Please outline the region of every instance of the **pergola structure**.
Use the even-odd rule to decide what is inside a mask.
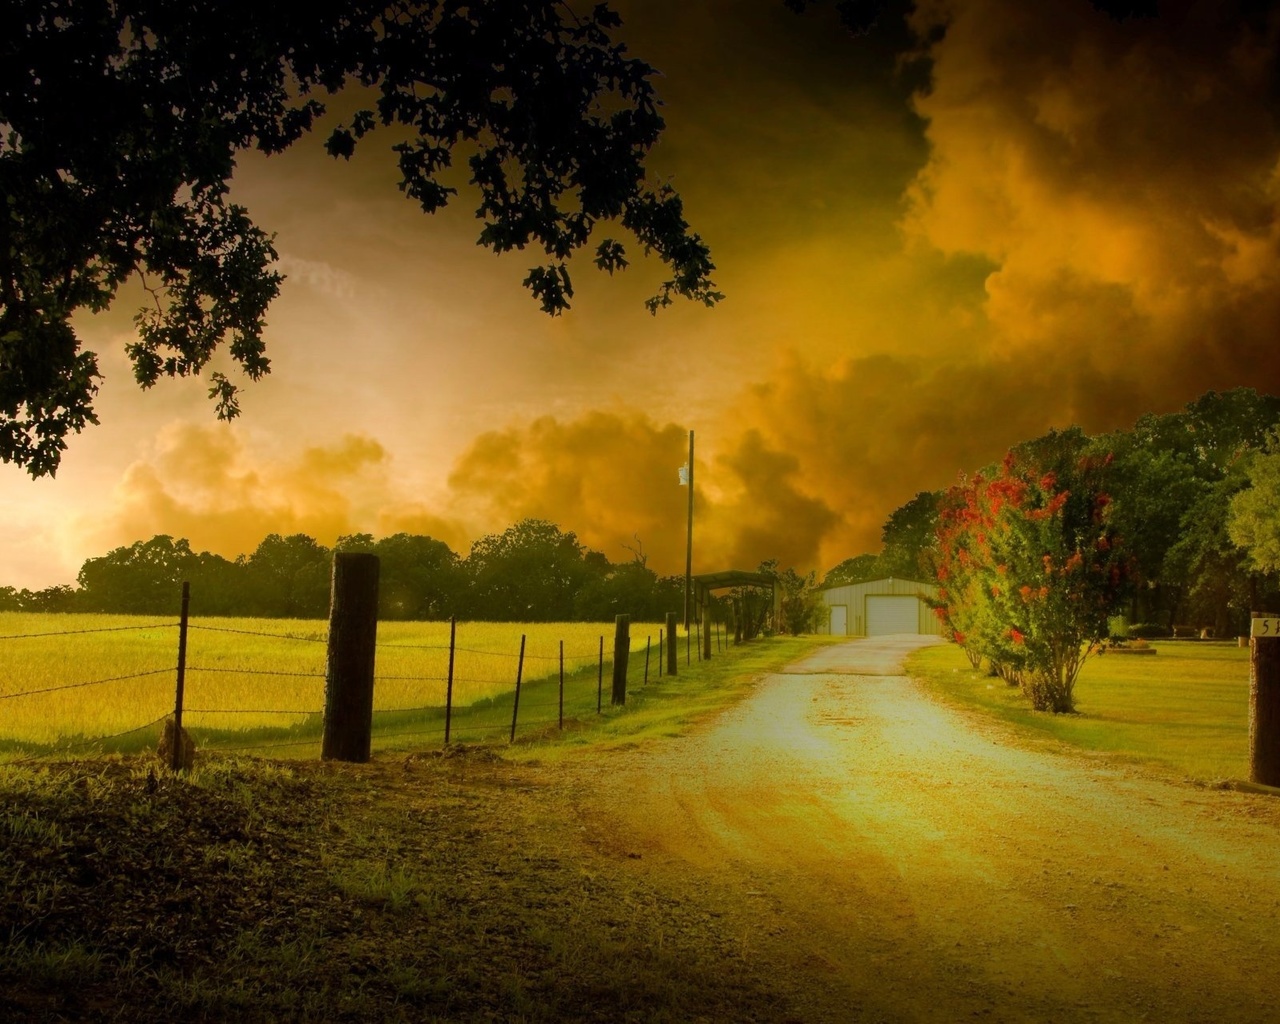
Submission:
[[[769,594],[768,604],[763,607],[762,611],[774,608],[776,600],[776,578],[763,573],[738,570],[727,570],[718,572],[698,574],[692,577],[697,621],[707,623],[705,614],[712,592],[723,589],[768,590]],[[763,620],[756,622],[750,616],[749,609],[735,610],[735,639],[750,638],[758,632]],[[704,649],[709,647],[709,631],[704,629],[703,634]]]

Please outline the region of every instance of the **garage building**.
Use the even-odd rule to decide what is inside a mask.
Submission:
[[[877,636],[897,633],[942,635],[942,624],[928,602],[937,598],[938,587],[928,583],[891,577],[883,579],[830,588],[820,592],[820,610],[817,632],[830,635]]]

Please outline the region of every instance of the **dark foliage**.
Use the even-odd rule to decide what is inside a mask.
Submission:
[[[263,336],[266,310],[281,286],[271,239],[227,194],[238,151],[278,153],[307,135],[325,109],[318,97],[359,86],[371,104],[331,131],[325,145],[330,156],[346,158],[377,127],[391,127],[402,192],[430,214],[445,205],[457,191],[449,174],[455,151],[465,152],[482,224],[478,242],[499,253],[534,246],[548,262],[531,270],[524,283],[548,314],[565,309],[573,292],[566,260],[589,242],[599,221],[616,221],[668,265],[671,275],[647,303],[653,311],[680,296],[715,303],[708,248],[688,228],[677,193],[645,182],[644,158],[663,128],[649,68],[610,38],[621,19],[603,3],[580,16],[552,0],[434,0],[394,3],[334,0],[288,5],[235,0],[200,5],[160,0],[11,0],[0,7],[0,395],[0,458],[39,476],[56,472],[68,435],[96,422],[97,358],[83,348],[70,322],[77,310],[105,310],[125,281],[138,274],[152,299],[136,316],[138,339],[127,347],[139,385],[200,373],[222,346],[251,381],[269,371]],[[238,415],[237,385],[217,371],[208,390],[222,419]],[[596,266],[611,273],[628,265],[623,244],[606,238],[596,246]]]

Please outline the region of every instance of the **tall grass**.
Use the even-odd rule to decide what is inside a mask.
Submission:
[[[177,621],[128,616],[0,613],[0,751],[85,746],[129,751],[154,743],[161,719],[173,708],[178,638]],[[324,695],[327,625],[324,621],[200,618],[190,621],[183,721],[203,746],[265,749],[318,746]],[[509,726],[522,634],[526,636],[521,720],[530,723],[557,713],[562,642],[568,702],[573,709],[595,703],[601,641],[604,637],[606,689],[611,669],[614,624],[584,623],[458,623],[453,694],[460,740]],[[375,727],[382,736],[442,732],[449,663],[448,622],[388,622],[379,624],[375,690]],[[657,643],[659,626],[632,623],[631,680],[641,678],[646,637]],[[656,652],[650,670],[657,672]]]
[[[911,656],[907,670],[946,700],[990,714],[1014,726],[1023,737],[1158,764],[1183,776],[1205,780],[1248,777],[1249,652],[1231,644],[1155,643],[1155,657],[1109,655],[1089,659],[1076,684],[1077,714],[1057,715],[1032,711],[1018,690],[971,668],[957,646],[945,645],[924,649]]]

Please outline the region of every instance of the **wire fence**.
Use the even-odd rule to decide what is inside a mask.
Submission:
[[[320,755],[326,699],[327,628],[254,628],[253,620],[229,620],[228,624],[159,622],[95,624],[106,616],[59,616],[73,628],[2,630],[19,615],[0,616],[0,755],[8,759],[63,753],[129,753],[155,747],[178,706],[182,725],[199,749],[298,758]],[[379,623],[384,638],[376,645],[372,749],[416,749],[453,743],[489,743],[556,736],[568,724],[611,712],[614,687],[614,636],[599,624],[397,623]],[[659,625],[633,624],[626,650],[625,692],[634,696],[666,675],[665,631]],[[679,662],[702,656],[701,636],[680,638]],[[728,651],[729,640],[717,626],[712,650]],[[39,616],[41,627],[54,617]]]

